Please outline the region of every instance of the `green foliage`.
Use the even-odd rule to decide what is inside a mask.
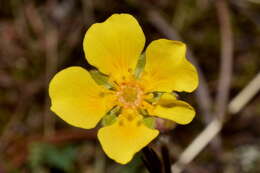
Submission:
[[[74,168],[74,163],[76,156],[76,150],[74,147],[70,146],[59,148],[50,144],[44,143],[34,143],[30,146],[29,151],[29,157],[28,161],[33,173],[45,172],[44,170],[44,166],[46,165],[63,171],[67,173],[73,172]]]

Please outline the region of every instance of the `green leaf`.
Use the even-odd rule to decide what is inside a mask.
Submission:
[[[144,169],[142,167],[142,163],[141,154],[140,152],[136,154],[132,160],[132,162],[131,160],[128,164],[124,165],[118,165],[120,164],[116,165],[119,167],[119,171],[117,172],[124,173],[139,173],[143,172],[144,173]]]
[[[33,170],[39,170],[41,168],[44,161],[43,151],[43,147],[45,147],[44,144],[36,142],[31,144],[30,143],[29,150],[29,154],[28,158],[29,164],[33,172],[37,172],[35,171]]]
[[[51,144],[45,143],[32,143],[34,144],[30,145],[29,152],[29,156],[28,161],[29,159],[29,164],[32,170],[32,172],[39,173],[46,165],[50,167],[54,167],[67,173],[72,172],[74,169],[74,165],[76,157],[76,151],[75,147],[70,146],[62,147],[57,147]]]
[[[135,68],[135,73],[134,73],[136,78],[138,78],[136,79],[140,78],[141,73],[143,72],[146,61],[145,54],[142,54],[139,58],[138,62],[137,63],[136,70]]]
[[[49,148],[50,149],[46,151],[46,163],[50,165],[66,172],[71,172],[74,166],[74,162],[76,157],[76,152],[75,148],[74,148],[70,146],[66,147],[61,149],[59,149],[55,147]]]

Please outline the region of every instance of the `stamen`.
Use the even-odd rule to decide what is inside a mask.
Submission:
[[[127,115],[127,120],[130,121],[131,121],[135,118],[130,114]]]
[[[100,97],[104,97],[105,95],[105,93],[104,92],[100,92],[99,95]]]
[[[121,118],[121,120],[119,120],[119,126],[124,126],[124,122]]]
[[[137,120],[136,126],[141,126],[142,122],[140,119],[138,122]]]
[[[136,108],[140,106],[143,99],[143,95],[144,95],[143,91],[141,87],[135,83],[125,83],[125,82],[120,84],[117,94],[119,103],[125,108]]]

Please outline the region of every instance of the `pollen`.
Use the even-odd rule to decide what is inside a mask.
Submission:
[[[125,108],[136,108],[140,106],[142,102],[144,93],[142,89],[138,84],[132,83],[122,83],[119,88],[117,92],[118,102]]]

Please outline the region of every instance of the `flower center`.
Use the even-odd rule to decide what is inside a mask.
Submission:
[[[122,83],[119,88],[118,93],[117,91],[118,100],[121,105],[126,108],[135,108],[139,106],[141,104],[143,95],[143,91],[140,86],[136,85],[138,84],[130,83]]]

